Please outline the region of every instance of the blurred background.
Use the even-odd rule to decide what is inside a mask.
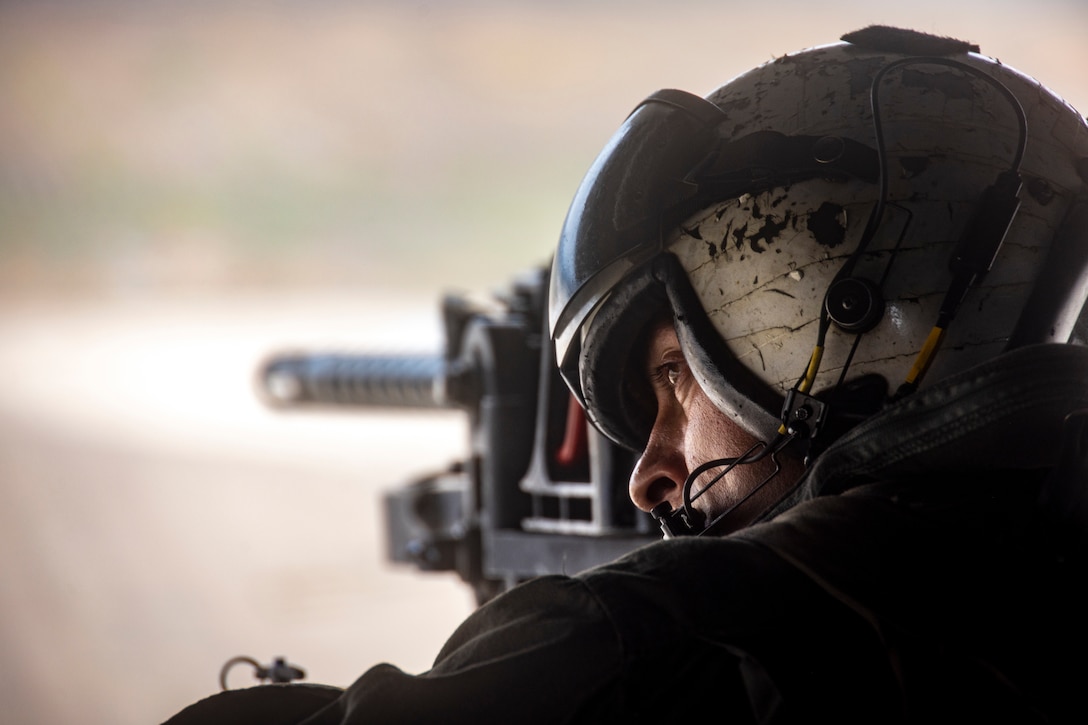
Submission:
[[[438,301],[447,290],[487,295],[524,270],[547,261],[572,194],[593,157],[637,101],[662,86],[704,93],[759,63],[875,22],[960,37],[1051,86],[1082,112],[1088,107],[1088,6],[1078,0],[838,1],[500,2],[377,1],[63,2],[41,0],[0,5],[0,723],[155,723],[216,690],[219,667],[233,655],[288,656],[318,682],[344,686],[379,660],[422,671],[472,604],[471,593],[450,575],[425,575],[386,564],[380,493],[464,455],[466,425],[456,412],[274,413],[260,406],[252,378],[263,356],[287,348],[389,352],[433,352],[442,343]],[[232,674],[232,685],[253,682],[243,667]]]

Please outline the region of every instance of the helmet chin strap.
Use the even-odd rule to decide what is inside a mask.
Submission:
[[[768,484],[782,469],[776,455],[797,435],[791,431],[786,434],[778,436],[770,445],[760,440],[740,456],[715,459],[702,464],[694,469],[687,477],[682,488],[682,506],[674,510],[668,502],[663,502],[649,512],[659,525],[665,539],[681,536],[701,536],[728,532],[732,514]],[[738,466],[756,463],[768,458],[773,462],[773,468],[759,483],[748,491],[730,507],[715,515],[708,521],[706,514],[694,507],[694,502],[722,480]],[[722,468],[703,487],[693,494],[692,490],[697,479],[703,474],[717,468]]]

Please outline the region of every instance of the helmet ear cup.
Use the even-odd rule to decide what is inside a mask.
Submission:
[[[883,317],[885,305],[880,289],[876,284],[867,279],[859,277],[848,277],[833,281],[829,287],[824,302],[824,307],[832,323],[845,332],[855,334],[862,334],[874,328]]]

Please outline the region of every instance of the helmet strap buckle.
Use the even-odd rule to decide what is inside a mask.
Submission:
[[[799,438],[811,440],[817,436],[827,418],[828,410],[828,404],[795,388],[790,390],[786,397],[781,416],[784,430],[779,432],[794,434]]]

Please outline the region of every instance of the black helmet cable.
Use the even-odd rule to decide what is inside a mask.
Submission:
[[[925,64],[953,67],[975,76],[995,88],[1007,101],[1016,114],[1018,123],[1018,139],[1015,153],[1008,170],[999,174],[998,179],[984,191],[977,209],[955,248],[950,263],[953,279],[947,290],[936,321],[897,394],[904,396],[915,389],[930,366],[947,329],[970,287],[981,279],[991,267],[1019,205],[1020,169],[1027,145],[1027,119],[1023,107],[1011,90],[997,79],[974,67],[948,57],[908,57],[888,64],[875,74],[870,87],[870,99],[878,163],[878,197],[855,250],[845,261],[829,286],[829,290],[839,281],[850,277],[857,262],[868,247],[881,224],[888,201],[888,163],[879,98],[879,84],[889,72],[908,65]],[[791,392],[807,396],[811,391],[821,364],[827,335],[831,321],[827,303],[821,307],[816,343],[807,366]],[[839,379],[841,385],[860,337],[859,333]],[[902,239],[901,234],[877,290],[882,286]],[[780,435],[789,429],[789,404],[786,405]]]

